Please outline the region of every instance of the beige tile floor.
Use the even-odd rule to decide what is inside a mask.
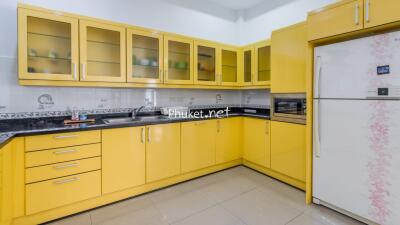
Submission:
[[[48,225],[356,225],[361,223],[326,208],[314,205],[308,206],[304,205],[305,193],[247,168],[240,166],[170,187],[134,198],[103,207],[87,212],[50,223]]]

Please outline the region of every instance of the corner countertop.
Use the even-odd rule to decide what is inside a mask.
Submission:
[[[130,114],[105,114],[101,115],[89,116],[96,119],[96,122],[87,124],[64,125],[63,121],[68,118],[62,117],[38,118],[24,119],[0,120],[0,148],[14,137],[45,134],[65,132],[70,132],[90,130],[105,129],[140,126],[160,124],[196,121],[201,120],[216,119],[216,117],[190,118],[170,118],[167,116],[164,118],[148,121],[133,121],[128,123],[118,124],[107,124],[101,119],[119,117],[128,117]],[[264,119],[270,120],[269,109],[250,109],[251,113],[247,110],[250,108],[233,108],[231,113],[222,117],[223,118],[242,116]],[[198,110],[212,110],[210,109],[195,109]],[[160,112],[153,112],[156,113]]]

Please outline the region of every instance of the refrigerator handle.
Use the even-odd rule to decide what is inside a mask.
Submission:
[[[320,83],[322,68],[322,57],[317,55],[316,66],[315,83],[316,84],[314,84],[316,88],[315,90],[316,90],[314,94],[315,96],[313,97],[318,98],[320,98]]]
[[[321,110],[320,111],[321,103],[319,99],[314,101],[318,104],[314,107],[314,148],[315,157],[320,158],[321,150],[321,145],[320,147],[321,139],[321,133],[320,135],[321,127],[321,118],[320,114]]]

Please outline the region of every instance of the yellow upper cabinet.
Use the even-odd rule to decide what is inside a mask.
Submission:
[[[147,183],[175,176],[180,174],[180,159],[181,161],[180,152],[181,151],[180,144],[181,133],[180,131],[181,127],[179,123],[174,123],[172,124],[167,124],[147,126],[146,151],[146,181]]]
[[[174,84],[194,84],[193,71],[194,70],[193,63],[193,40],[169,35],[164,35],[164,60],[165,64],[164,69],[164,79],[165,83]]]
[[[222,46],[220,50],[220,61],[219,84],[223,86],[235,86],[239,85],[239,69],[240,71],[239,62],[239,53],[237,49],[233,47],[223,46]]]
[[[227,162],[241,158],[242,148],[242,118],[238,117],[233,117],[235,118],[231,118],[221,119],[217,120],[216,149],[216,163],[218,164]]]
[[[254,64],[255,72],[253,79],[253,84],[256,85],[268,85],[270,84],[271,74],[271,45],[269,40],[265,41],[263,41],[256,44],[255,44],[254,48],[255,56]]]
[[[241,75],[242,73],[241,83],[243,86],[247,86],[252,85],[255,71],[254,58],[255,60],[254,47],[252,46],[247,46],[242,49],[242,58],[241,56],[242,62],[242,68]]]
[[[271,168],[276,171],[288,176],[296,179],[305,183],[306,167],[305,165],[306,161],[306,135],[305,137],[306,130],[306,126],[304,125],[281,122],[273,121],[271,123]]]
[[[78,19],[73,18],[59,14],[54,14],[18,8],[18,39],[19,79],[49,80],[71,81],[79,80],[79,60]]]
[[[205,42],[195,41],[194,44],[194,66],[195,64],[194,73],[194,80],[196,84],[212,85],[216,85],[220,75],[219,66],[220,62],[219,61],[219,49],[217,45]]]
[[[272,65],[271,88],[271,93],[299,93],[306,92],[306,64],[307,42],[307,23],[301,23],[272,32]]]
[[[97,22],[86,20],[80,20],[80,59],[81,81],[94,81],[117,82],[126,82],[126,39],[125,28],[123,27]]]
[[[261,166],[269,168],[270,166],[270,121],[262,119],[250,118],[245,117],[243,121],[243,157],[244,159]]]
[[[217,127],[216,120],[202,120],[204,121],[186,122],[181,124],[181,167],[182,174],[211,166],[215,164],[215,147],[216,129]]]
[[[398,0],[364,0],[365,2],[365,27],[367,28],[385,24],[398,21],[400,20],[400,15],[399,11],[400,7],[400,1]]]
[[[127,29],[127,82],[144,83],[163,83],[163,35],[157,32],[142,31],[138,30]]]
[[[358,30],[362,29],[364,20],[363,19],[364,12],[363,8],[364,4],[363,0],[344,0],[319,10],[314,11],[309,14],[307,22],[308,22],[308,40],[314,40],[318,39],[337,35]],[[393,7],[394,11],[396,7],[392,4],[393,5],[387,5],[388,8]],[[376,2],[380,2],[382,0],[376,0]],[[397,0],[393,0],[390,2],[394,2]],[[388,2],[387,0],[383,2]],[[397,5],[400,3],[396,3]]]
[[[129,128],[108,129],[102,131],[102,193],[105,194],[141,185],[145,183],[145,127],[133,127]]]

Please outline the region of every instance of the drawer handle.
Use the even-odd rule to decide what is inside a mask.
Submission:
[[[201,125],[206,124],[206,122],[196,122],[195,125]]]
[[[58,155],[60,155],[65,154],[78,152],[78,150],[72,149],[70,150],[62,150],[53,152],[53,154]]]
[[[78,166],[78,163],[69,163],[71,164],[67,164],[55,166],[52,168],[57,169],[62,169],[74,167]]]
[[[54,181],[54,184],[58,185],[68,183],[74,182],[80,180],[76,177],[72,177],[74,178],[70,178],[62,180]]]
[[[62,135],[60,136],[54,136],[54,139],[64,139],[75,138],[79,136],[77,135]]]

